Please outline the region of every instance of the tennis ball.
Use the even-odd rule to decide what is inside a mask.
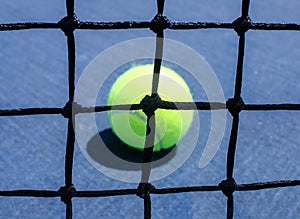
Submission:
[[[147,95],[151,95],[152,89],[152,83],[154,64],[145,64],[132,67],[124,73],[115,81],[110,90],[107,101],[108,105],[133,104],[138,104]],[[155,112],[155,127],[154,152],[158,152],[163,149],[168,149],[173,147],[187,132],[192,122],[194,110],[175,110],[157,109]],[[130,110],[126,111],[122,110],[113,110],[108,112],[110,123],[112,130],[119,139],[129,146],[137,150],[143,150],[145,142],[147,117],[142,110]],[[194,102],[188,86],[181,76],[171,69],[163,66],[161,66],[158,89],[158,94],[162,100],[176,102]]]

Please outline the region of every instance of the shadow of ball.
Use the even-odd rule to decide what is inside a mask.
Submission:
[[[115,169],[122,170],[141,170],[142,164],[143,152],[131,148],[120,140],[113,132],[111,129],[106,129],[94,135],[89,141],[87,145],[87,152],[90,157],[96,162],[104,166]],[[171,148],[166,150],[162,150],[159,152],[153,153],[152,160],[152,167],[158,167],[168,162],[175,156],[176,152],[176,145]],[[127,162],[117,162],[114,158],[115,156]],[[103,140],[99,142],[99,136]]]

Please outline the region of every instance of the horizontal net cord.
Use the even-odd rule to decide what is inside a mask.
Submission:
[[[228,109],[226,103],[216,102],[171,102],[163,101],[163,105],[159,106],[159,109],[180,110],[217,110]],[[19,116],[32,115],[63,114],[64,108],[50,108],[44,107],[46,108],[28,108],[8,109],[0,110],[0,116]],[[243,109],[240,111],[274,111],[279,110],[296,111],[300,111],[300,104],[280,103],[282,104],[245,104]],[[142,104],[125,104],[123,105],[106,106],[86,107],[81,106],[77,111],[77,114],[83,113],[87,113],[100,112],[114,110],[123,110],[125,111],[129,109],[132,110],[142,110]]]
[[[266,189],[287,187],[296,186],[300,186],[300,180],[277,180],[279,181],[274,181],[260,182],[244,184],[237,184],[235,190],[236,191],[247,191],[262,190]],[[220,185],[214,185],[216,186],[210,185],[212,186],[191,186],[181,187],[159,188],[154,188],[149,192],[152,194],[168,194],[177,193],[196,192],[217,191],[221,191],[222,189]],[[139,189],[121,189],[117,190],[100,190],[80,191],[76,191],[73,197],[81,198],[96,197],[118,196],[121,195],[134,195],[138,194]],[[14,196],[37,197],[60,197],[60,193],[58,191],[44,190],[9,190],[7,191],[0,191],[0,196]]]
[[[147,21],[141,22],[132,21],[114,22],[83,22],[79,21],[78,27],[74,29],[106,30],[111,29],[137,29],[150,28],[151,22]],[[232,23],[206,22],[172,22],[172,20],[166,28],[166,29],[175,30],[180,30],[203,29],[232,29],[236,28],[236,24]],[[27,22],[23,23],[14,23],[0,24],[0,31],[22,30],[29,29],[59,29],[60,25],[57,23],[31,22]],[[252,22],[247,25],[250,30],[293,30],[297,31],[300,30],[300,24],[294,23],[258,23]]]
[[[60,197],[60,195],[58,191],[44,190],[9,190],[7,191],[0,191],[0,196],[17,196],[34,197]]]
[[[280,180],[278,181],[260,182],[248,184],[241,184],[237,185],[236,191],[247,191],[258,190],[274,188],[287,187],[296,186],[300,186],[300,180]]]
[[[34,115],[40,115],[47,114],[45,115],[54,114],[61,114],[63,110],[63,108],[19,108],[17,109],[10,109],[0,110],[0,116],[17,116]]]

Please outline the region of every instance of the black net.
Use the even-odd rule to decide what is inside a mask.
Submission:
[[[26,23],[0,24],[0,31],[32,29],[41,29],[50,28],[61,29],[65,34],[67,38],[68,51],[69,85],[69,100],[63,108],[31,108],[0,110],[0,116],[21,116],[43,114],[60,114],[68,120],[68,131],[66,144],[65,161],[65,185],[61,187],[58,191],[40,190],[24,190],[0,191],[0,196],[54,197],[60,197],[62,202],[66,203],[66,218],[72,218],[72,199],[83,197],[96,197],[130,195],[136,195],[144,200],[144,218],[151,218],[151,194],[162,194],[208,191],[222,191],[227,198],[227,218],[233,218],[233,213],[234,199],[233,195],[234,191],[244,191],[265,189],[300,185],[300,180],[287,180],[267,182],[260,182],[249,184],[239,184],[235,182],[233,175],[236,147],[239,125],[239,115],[241,111],[295,110],[300,110],[300,104],[246,104],[241,97],[243,69],[245,46],[245,33],[249,30],[300,30],[300,24],[262,23],[253,23],[248,15],[250,0],[242,0],[241,16],[232,23],[188,22],[174,22],[163,16],[164,6],[164,0],[157,0],[157,14],[152,21],[146,22],[83,22],[78,19],[74,11],[74,0],[66,0],[67,16],[62,19],[57,23]],[[75,86],[75,49],[74,30],[79,29],[95,30],[130,29],[135,28],[147,28],[157,34],[156,51],[156,55],[154,63],[154,72],[159,73],[163,56],[164,29],[181,30],[203,29],[212,28],[218,29],[221,28],[232,29],[238,34],[239,38],[238,56],[236,72],[234,94],[233,98],[228,99],[226,103],[215,103],[206,102],[186,103],[161,101],[157,93],[157,89],[159,78],[159,74],[154,74],[153,78],[152,95],[146,96],[140,104],[135,104],[131,106],[115,106],[113,110],[132,109],[142,109],[148,117],[155,116],[155,110],[159,108],[164,109],[193,109],[196,103],[197,110],[217,110],[221,109],[229,111],[233,117],[232,126],[227,155],[227,165],[226,176],[228,177],[217,185],[207,186],[192,186],[172,188],[155,188],[149,181],[151,170],[150,162],[152,158],[152,152],[154,140],[154,135],[147,135],[143,157],[143,165],[141,177],[141,182],[137,188],[129,189],[94,191],[77,191],[72,182],[72,175],[75,135],[73,127],[75,122],[75,115],[71,112],[75,110],[77,114],[106,111],[111,110],[112,106],[97,106],[96,108],[87,106],[82,106],[73,101]],[[155,129],[155,120],[147,119],[147,133],[150,133],[150,127]]]

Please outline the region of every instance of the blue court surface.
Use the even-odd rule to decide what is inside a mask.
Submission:
[[[40,107],[63,107],[68,100],[68,63],[66,35],[59,29],[31,29],[16,31],[0,31],[0,109],[10,109]],[[0,117],[0,191],[15,190],[56,190],[65,185],[64,170],[68,122],[62,115],[40,115]],[[300,111],[241,111],[235,159],[234,178],[238,184],[284,180],[299,180],[300,172]],[[242,97],[246,104],[259,104],[300,103],[300,58],[299,31],[281,31],[249,30],[246,34],[246,42],[243,75]],[[214,71],[224,93],[225,100],[233,97],[237,62],[239,37],[233,29],[167,30],[164,35],[166,39],[175,40],[191,48],[202,56]],[[179,187],[205,185],[217,185],[226,178],[226,160],[232,120],[231,114],[227,111],[225,132],[219,149],[211,161],[203,168],[199,168],[199,161],[210,133],[211,115],[210,111],[196,111],[200,121],[199,135],[195,148],[185,162],[172,173],[151,183],[157,188]],[[234,191],[234,218],[300,218],[300,186],[252,191]],[[167,194],[151,194],[152,204],[152,218],[226,218],[227,198],[221,191]],[[143,0],[79,1],[75,2],[75,13],[80,21],[151,21],[156,14],[156,1]],[[235,0],[224,1],[220,0],[182,0],[172,1],[166,0],[163,14],[173,21],[212,22],[231,23],[241,15],[241,1]],[[75,31],[76,55],[76,84],[88,65],[97,55],[123,41],[144,37],[156,37],[151,30],[146,28],[125,30],[85,30],[79,29]],[[119,196],[90,198],[73,198],[73,218],[144,218],[144,201],[136,195]],[[65,0],[29,0],[25,1],[11,0],[0,0],[0,24],[27,22],[39,22],[56,23],[66,15]],[[13,197],[0,196],[0,218],[65,218],[65,205],[59,198]],[[73,183],[77,190],[104,190],[137,188],[138,183],[125,182],[109,177],[96,169],[85,157],[77,141],[75,147],[73,169]],[[253,22],[284,23],[300,24],[299,1],[266,0],[262,1],[253,0],[250,4],[249,15]],[[184,77],[189,85],[195,101],[207,101],[202,88],[184,70],[178,72]],[[110,128],[107,112],[96,113],[97,126],[100,132]],[[116,77],[111,76],[96,99],[98,104],[105,105],[109,89]],[[117,70],[122,71],[122,66]]]

